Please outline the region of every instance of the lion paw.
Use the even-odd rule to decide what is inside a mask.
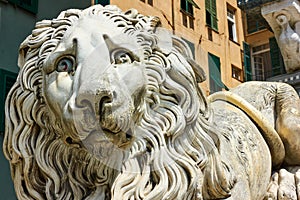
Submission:
[[[286,169],[281,169],[277,172],[275,172],[272,176],[271,181],[269,185],[267,193],[264,199],[265,200],[300,200],[300,168],[298,167],[294,167]]]

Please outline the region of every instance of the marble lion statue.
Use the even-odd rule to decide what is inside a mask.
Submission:
[[[299,199],[299,173],[296,168],[300,165],[299,115],[299,96],[290,86],[281,83],[251,82],[243,84],[231,91],[216,93],[207,98],[198,84],[206,79],[204,72],[192,58],[190,49],[181,39],[160,28],[160,22],[157,17],[145,16],[133,9],[125,12],[114,6],[103,6],[98,5],[82,10],[73,9],[62,12],[56,19],[38,22],[35,28],[20,46],[18,64],[21,71],[6,100],[6,126],[4,144],[4,152],[10,163],[11,173],[18,199],[181,199],[240,199],[255,200],[267,198],[272,199]]]

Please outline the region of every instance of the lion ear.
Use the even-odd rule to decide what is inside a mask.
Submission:
[[[19,48],[18,64],[18,65],[20,69],[24,66],[25,62],[25,60],[27,53],[29,49],[28,44],[28,39],[29,41],[28,36],[21,44]]]
[[[206,74],[202,67],[197,63],[196,62],[194,59],[188,58],[187,59],[188,63],[191,65],[194,72],[196,76],[196,80],[199,84],[200,83],[206,80]]]
[[[206,80],[206,76],[205,72],[201,66],[193,59],[193,55],[190,48],[189,47],[186,43],[185,41],[178,37],[173,35],[172,37],[173,43],[174,48],[184,57],[191,66],[196,76],[196,80],[198,83],[202,82]]]

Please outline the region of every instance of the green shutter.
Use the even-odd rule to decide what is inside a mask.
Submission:
[[[196,8],[200,9],[198,5],[193,1],[195,0],[187,0],[187,2],[191,4]]]
[[[5,127],[4,122],[5,124],[5,114],[4,110],[5,100],[8,93],[10,89],[16,80],[17,74],[1,69],[0,70],[0,133],[4,132]]]
[[[243,42],[244,56],[244,71],[245,81],[250,81],[252,80],[252,76],[251,61],[250,48],[249,44],[248,44],[245,42]]]
[[[214,13],[215,17],[217,13],[216,8],[216,0],[210,0],[211,2],[211,11],[213,15]]]
[[[34,14],[37,14],[38,10],[38,0],[7,0],[10,2],[21,7],[26,10]]]
[[[110,0],[95,0],[95,4],[101,4],[103,6],[109,5],[110,4]]]
[[[269,38],[270,50],[271,59],[272,67],[272,76],[274,76],[282,74],[285,72],[284,64],[283,63],[283,59],[279,48],[275,37],[271,37],[273,38]]]
[[[217,31],[218,31],[218,25],[217,21],[218,23],[217,17],[217,13],[216,0],[211,0],[211,7],[212,21],[211,20],[212,24],[211,24],[213,29]]]
[[[206,11],[207,14],[206,19],[207,17],[206,21],[211,28],[217,31],[218,31],[218,24],[217,13],[217,9],[216,0],[205,0]],[[208,19],[209,18],[211,19]]]
[[[182,10],[191,15],[192,17],[193,15],[193,6],[197,8],[199,8],[195,3],[194,1],[190,0],[181,0],[181,10]]]
[[[211,27],[216,31],[218,31],[218,22],[217,17],[213,16],[212,16],[212,17],[211,21],[212,19],[211,24],[212,22]]]
[[[209,9],[210,5],[210,0],[205,0],[205,8],[208,9]]]
[[[222,81],[221,78],[221,67],[220,69],[221,64],[220,62],[220,58],[212,54],[208,53],[208,59],[209,73],[210,81],[209,79],[210,85],[210,92],[213,93],[219,91],[221,91],[224,87],[227,91],[228,89]]]

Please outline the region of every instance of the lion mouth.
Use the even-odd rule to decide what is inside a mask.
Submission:
[[[131,124],[131,120],[130,120],[132,113],[131,115],[130,108],[131,106],[127,105],[126,102],[119,102],[115,99],[112,98],[108,96],[105,96],[100,100],[99,105],[99,120],[100,126],[105,135],[116,145],[120,148],[126,148],[131,142],[132,137]]]

